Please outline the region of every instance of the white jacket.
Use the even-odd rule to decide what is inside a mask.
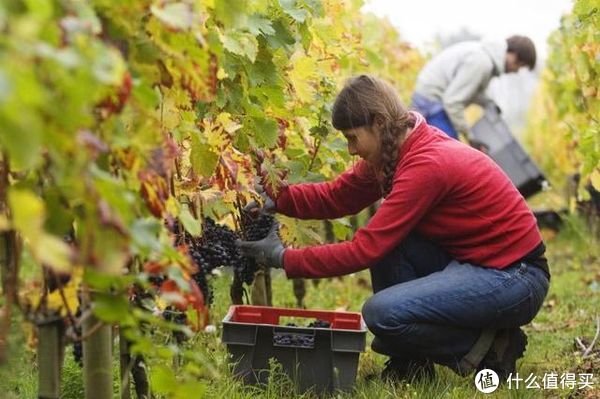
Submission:
[[[470,103],[477,103],[484,106],[491,100],[485,96],[485,91],[492,77],[503,73],[505,69],[505,56],[507,48],[506,40],[496,42],[488,41],[472,41],[460,42],[445,49],[428,62],[418,76],[415,92],[432,101],[440,102],[448,115],[455,129],[459,132],[468,134],[468,128],[464,116],[464,110]]]

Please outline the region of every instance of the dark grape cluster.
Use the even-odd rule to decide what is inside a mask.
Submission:
[[[292,346],[298,348],[314,348],[314,335],[301,334],[291,333],[284,333],[280,332],[278,333],[274,333],[273,337],[273,341],[274,345],[285,346]]]
[[[74,341],[73,344],[73,353],[74,361],[81,367],[83,364],[83,350],[82,341]]]
[[[306,327],[311,328],[331,328],[331,323],[327,321],[319,319],[316,320],[308,324]],[[296,327],[300,327],[297,324],[293,323],[287,323],[286,326]]]
[[[244,257],[235,243],[238,239],[253,241],[259,240],[267,236],[276,219],[272,215],[261,213],[242,212],[242,233],[238,234],[225,225],[218,224],[211,218],[205,217],[203,221],[203,233],[201,238],[193,237],[180,226],[178,221],[174,221],[170,227],[172,232],[176,235],[175,245],[187,245],[190,255],[198,270],[192,277],[201,290],[207,304],[212,303],[213,295],[208,279],[211,271],[218,267],[224,266],[231,267],[238,278],[249,286],[253,281],[257,266],[254,259]],[[160,285],[159,281],[150,280],[153,284]],[[159,279],[158,275],[150,278]]]
[[[268,234],[270,230],[275,222],[274,216],[263,212],[258,213],[258,215],[254,216],[249,212],[242,212],[242,221],[244,226],[244,230],[246,237],[247,241],[256,241],[265,238]]]
[[[83,342],[80,340],[74,340],[73,343],[73,356],[75,361],[79,366],[83,366]],[[77,338],[82,336],[82,330],[81,326],[73,326],[74,332]],[[81,305],[79,305],[74,316],[78,319],[80,319],[82,314],[81,309]]]
[[[187,316],[185,312],[178,310],[172,306],[169,306],[163,310],[162,315],[164,319],[173,323],[181,325],[185,325],[187,320]],[[178,344],[186,340],[186,335],[181,331],[174,331],[173,336]]]
[[[205,304],[208,306],[213,303],[214,295],[212,289],[207,279],[207,274],[203,271],[199,271],[191,276],[198,286],[201,291],[203,295]]]
[[[330,322],[318,319],[313,322],[309,323],[307,327],[314,328],[331,328],[331,324]]]
[[[151,275],[148,277],[148,281],[154,286],[158,288],[159,288],[166,279],[167,278],[163,275]]]
[[[204,223],[203,236],[199,239],[192,240],[190,247],[190,254],[197,265],[202,266],[203,271],[210,272],[216,267],[225,266],[231,266],[235,268],[244,260],[241,254],[234,242],[239,238],[230,228],[225,225],[216,224],[211,218],[205,218]]]

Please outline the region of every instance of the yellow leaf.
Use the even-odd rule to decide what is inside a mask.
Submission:
[[[295,90],[297,96],[301,102],[307,103],[313,100],[313,96],[316,88],[314,87],[317,74],[317,66],[315,58],[308,57],[301,52],[296,52],[291,59],[292,68],[288,74],[290,80]]]
[[[229,76],[222,67],[218,69],[217,74],[217,78],[218,80],[222,80],[229,77]]]
[[[48,266],[58,271],[67,272],[71,269],[71,249],[65,242],[58,238],[43,231],[43,225],[45,218],[45,203],[30,191],[24,190],[12,189],[9,193],[9,202],[13,215],[13,222],[14,226],[23,236],[26,240],[35,259]]]
[[[173,130],[178,126],[181,120],[180,115],[180,111],[175,100],[176,97],[173,92],[167,89],[164,89],[164,95],[161,106],[156,110],[156,117],[160,122],[163,129],[168,131]]]
[[[600,191],[600,169],[596,168],[591,174],[590,176],[590,180],[592,185],[596,190]]]
[[[177,200],[173,196],[169,196],[169,197],[166,202],[165,206],[166,212],[174,216],[178,216],[180,211],[180,206]]]
[[[9,204],[11,208],[14,227],[18,230],[25,236],[30,239],[35,239],[38,235],[41,229],[45,219],[45,210],[44,203],[34,194],[27,190],[11,189],[8,195]]]
[[[210,204],[215,202],[223,197],[223,195],[221,191],[216,189],[205,189],[207,190],[202,190],[197,193],[201,200],[204,204]]]
[[[50,234],[42,233],[36,241],[30,242],[34,256],[42,263],[60,272],[69,272],[71,269],[71,264],[70,260],[71,254],[71,249],[64,241]]]
[[[11,227],[10,222],[5,215],[1,214],[0,215],[0,232],[8,230]]]
[[[237,195],[237,191],[231,190],[227,190],[222,198],[222,200],[224,203],[228,203],[232,204],[236,203]]]
[[[233,133],[241,128],[243,126],[232,120],[231,119],[231,115],[228,113],[224,112],[219,114],[216,119],[223,127],[224,130],[229,133]]]

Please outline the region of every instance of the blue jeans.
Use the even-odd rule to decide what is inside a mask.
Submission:
[[[413,360],[425,359],[457,369],[460,360],[469,352],[484,330],[514,328],[530,323],[541,307],[550,283],[545,273],[537,267],[522,263],[501,270],[460,262],[453,259],[436,245],[415,234],[411,234],[394,250],[381,261],[370,269],[374,294],[363,306],[362,313],[368,328],[375,336],[372,346],[374,351],[385,355]]]
[[[413,93],[411,107],[421,113],[425,117],[428,124],[436,127],[444,132],[449,136],[455,139],[458,139],[458,134],[443,107],[442,103],[435,100],[429,99],[417,93]]]
[[[458,139],[458,133],[453,126],[445,110],[440,111],[426,117],[426,120],[428,124],[436,127],[441,130],[449,136],[455,139]]]

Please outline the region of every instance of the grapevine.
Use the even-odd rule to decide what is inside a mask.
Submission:
[[[212,300],[210,278],[213,268],[229,265],[246,284],[251,284],[257,264],[240,256],[233,244],[236,239],[261,239],[273,220],[244,221],[236,233],[217,222],[238,211],[238,198],[249,200],[256,176],[273,192],[282,188],[282,181],[324,181],[348,167],[351,161],[343,148],[342,139],[328,123],[332,98],[345,78],[375,68],[408,98],[414,76],[422,63],[420,53],[401,41],[389,23],[360,13],[360,2],[329,1],[243,1],[235,8],[230,1],[126,1],[93,0],[88,2],[43,0],[32,2],[11,0],[0,3],[0,105],[0,169],[0,224],[7,247],[14,248],[11,266],[24,258],[42,270],[52,270],[69,288],[64,301],[56,292],[48,295],[33,282],[16,288],[23,311],[28,313],[46,299],[52,314],[67,318],[69,303],[76,303],[80,288],[98,293],[90,305],[105,332],[117,323],[130,329],[133,348],[144,348],[151,321],[127,296],[136,282],[180,313],[192,305],[208,321],[208,306]],[[301,244],[314,242],[315,225],[285,223],[285,241]],[[166,220],[178,220],[175,245]],[[156,351],[145,349],[144,359],[151,363]],[[72,244],[61,238],[75,231]],[[98,387],[110,391],[110,382],[102,381]],[[182,380],[195,381],[194,375],[181,375]]]
[[[574,199],[589,199],[591,189],[585,189],[591,184],[595,190],[600,190],[600,103],[598,87],[600,76],[598,60],[600,56],[600,48],[597,38],[597,33],[600,28],[600,9],[593,1],[579,0],[574,3],[572,12],[562,18],[560,28],[549,38],[550,52],[542,78],[542,86],[535,100],[528,128],[528,141],[536,156],[553,179],[553,183],[559,187],[565,185],[568,176],[576,173],[580,176],[577,180],[579,190]]]

